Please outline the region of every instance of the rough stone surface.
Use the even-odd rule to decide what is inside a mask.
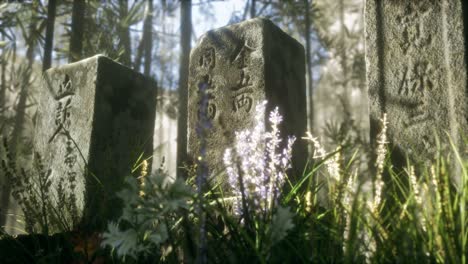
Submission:
[[[447,132],[461,152],[466,151],[461,136],[466,136],[468,131],[467,120],[467,105],[466,32],[464,26],[463,14],[466,10],[464,1],[440,0],[420,0],[416,1],[396,0],[367,0],[366,5],[366,51],[367,79],[370,99],[371,133],[375,136],[379,129],[378,120],[383,113],[387,113],[389,139],[397,152],[417,163],[430,159],[437,151],[435,135],[440,137],[443,148],[448,146]]]
[[[251,20],[217,29],[207,32],[199,41],[198,45],[192,50],[190,58],[189,87],[189,133],[188,146],[189,156],[196,159],[200,154],[200,141],[196,130],[202,97],[199,89],[205,84],[207,88],[208,110],[208,117],[211,121],[211,127],[207,138],[206,159],[211,175],[217,175],[224,170],[223,157],[225,149],[233,145],[235,132],[253,127],[253,116],[256,105],[264,100],[268,100],[267,109],[267,114],[273,107],[278,106],[284,119],[281,129],[284,138],[288,135],[294,135],[298,140],[305,135],[306,126],[305,67],[304,49],[302,45],[284,32],[267,19],[257,18]],[[293,151],[293,166],[299,171],[303,169],[306,154],[305,144],[295,144]],[[219,176],[217,179],[223,181]]]
[[[35,150],[42,156],[44,164],[52,170],[51,178],[55,187],[62,178],[66,182],[71,178],[76,178],[76,192],[78,210],[86,225],[100,228],[110,219],[119,214],[119,201],[115,195],[123,183],[123,178],[131,173],[132,167],[142,152],[146,157],[151,156],[155,113],[156,86],[142,75],[101,55],[97,55],[79,62],[51,69],[45,72],[42,79],[43,92],[40,97],[36,127]]]

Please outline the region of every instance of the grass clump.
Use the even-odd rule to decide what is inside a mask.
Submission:
[[[123,214],[115,221],[109,223],[107,231],[92,240],[111,251],[93,249],[95,259],[129,263],[159,262],[164,263],[241,263],[338,263],[467,263],[468,218],[466,212],[468,205],[468,160],[454,148],[449,156],[439,154],[427,167],[417,166],[409,162],[405,168],[398,168],[392,165],[386,134],[386,117],[382,116],[381,127],[374,153],[368,153],[371,148],[360,140],[354,141],[344,136],[336,137],[339,132],[328,131],[336,138],[347,139],[337,141],[331,151],[327,151],[320,141],[308,132],[300,141],[293,138],[282,140],[279,129],[282,119],[278,109],[269,114],[268,125],[264,124],[265,104],[260,104],[256,110],[256,126],[251,130],[238,132],[232,148],[226,150],[224,160],[226,171],[226,184],[212,184],[202,154],[195,166],[188,169],[189,179],[167,182],[166,172],[160,168],[155,175],[148,174],[148,160],[139,161],[132,171],[135,175],[126,178],[126,186],[118,195],[124,202]],[[1,166],[14,184],[13,195],[20,203],[25,214],[28,231],[46,234],[58,225],[62,230],[71,230],[74,219],[58,218],[66,211],[74,212],[76,208],[56,208],[50,189],[50,172],[41,162],[39,156],[35,164],[37,175],[31,175],[20,169],[7,154]],[[291,183],[288,176],[291,172],[291,151],[293,144],[310,144],[313,151],[307,167],[297,181]],[[73,200],[73,192],[58,191],[64,196],[60,200]],[[459,174],[462,182],[455,187],[452,177]],[[372,166],[366,166],[369,161],[361,157],[374,156]],[[76,253],[76,247],[68,249]]]
[[[428,168],[417,169],[411,165],[402,169],[391,166],[386,137],[386,117],[382,118],[381,132],[378,137],[373,168],[364,169],[360,160],[360,150],[351,150],[355,146],[341,142],[332,152],[326,152],[318,139],[309,134],[299,144],[310,143],[314,151],[309,166],[297,182],[291,183],[287,176],[290,166],[292,139],[285,143],[280,141],[278,128],[281,118],[277,110],[271,113],[269,120],[271,128],[268,132],[263,124],[264,104],[257,109],[257,125],[251,130],[237,133],[234,147],[227,150],[224,158],[226,167],[227,189],[217,185],[200,189],[199,182],[210,182],[200,170],[192,169],[192,177],[184,183],[180,180],[161,186],[162,174],[150,177],[143,187],[133,179],[129,180],[129,188],[124,191],[121,196],[127,204],[119,223],[111,223],[105,237],[104,245],[112,247],[118,259],[139,262],[143,259],[158,262],[238,263],[245,261],[252,263],[312,262],[317,263],[347,262],[352,263],[466,263],[467,252],[468,224],[466,213],[468,202],[467,196],[468,162],[453,152],[462,168],[462,187],[457,189],[450,180],[452,171],[447,157],[438,156]],[[204,167],[202,159],[197,166]]]
[[[23,223],[25,228],[24,233],[39,233],[45,235],[52,234],[58,232],[70,232],[78,223],[78,210],[76,206],[76,198],[75,193],[76,181],[76,177],[60,178],[56,186],[53,186],[51,175],[52,170],[44,165],[41,155],[35,152],[32,168],[26,169],[18,164],[10,151],[6,138],[3,138],[2,147],[5,152],[5,157],[1,160],[0,167],[5,175],[7,182],[11,187],[11,195],[18,203],[23,213]]]

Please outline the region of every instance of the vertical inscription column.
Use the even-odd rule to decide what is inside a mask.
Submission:
[[[371,126],[371,135],[374,139],[379,130],[377,123],[383,113],[388,113],[388,136],[397,153],[408,155],[413,163],[423,163],[433,158],[437,151],[436,136],[442,141],[442,150],[449,153],[447,133],[461,150],[461,134],[467,133],[466,115],[467,115],[465,45],[462,10],[460,1],[441,0],[391,1],[370,0],[366,2],[366,51],[367,79],[369,91]]]
[[[405,9],[397,16],[397,20],[401,25],[399,44],[402,51],[404,64],[399,75],[400,80],[400,84],[398,88],[398,95],[403,101],[403,97],[410,101],[414,111],[409,112],[407,120],[403,120],[403,126],[407,129],[411,126],[417,125],[431,119],[431,111],[428,111],[428,97],[433,90],[434,86],[434,69],[427,55],[430,51],[428,48],[432,43],[432,33],[426,29],[428,25],[425,20],[433,10],[433,3],[429,4],[422,1],[415,3],[407,3]],[[418,52],[421,55],[417,56]]]
[[[434,119],[433,113],[431,110],[431,95],[441,87],[433,87],[440,84],[434,79],[440,79],[440,76],[436,76],[433,65],[434,61],[431,57],[431,49],[434,45],[432,42],[434,33],[429,30],[430,22],[426,19],[431,19],[431,15],[440,10],[439,1],[426,0],[414,2],[407,2],[404,7],[397,16],[396,21],[401,24],[398,39],[397,37],[402,54],[403,67],[399,75],[399,83],[397,95],[403,108],[406,107],[407,115],[402,121],[402,127],[409,135],[415,130],[415,134],[419,134],[423,150],[429,155],[435,154],[435,138],[425,133],[434,133],[425,129],[426,123]]]
[[[69,75],[65,73],[63,82],[59,84],[55,98],[56,103],[54,124],[55,126],[53,133],[47,142],[61,145],[65,141],[65,152],[63,158],[56,157],[60,160],[63,160],[66,175],[69,183],[74,183],[78,174],[76,166],[78,159],[78,154],[70,133],[70,130],[72,122],[71,109],[73,105],[73,98],[75,95],[75,88],[73,85]]]
[[[214,68],[216,64],[215,48],[209,47],[204,50],[200,56],[199,61],[199,65],[202,75],[199,79],[198,86],[199,89],[205,89],[208,98],[208,105],[207,114],[209,119],[213,121],[216,116],[216,111],[217,107],[215,102],[216,98],[216,94],[215,93],[216,87],[213,83],[212,77]]]
[[[254,103],[254,100],[252,96],[254,87],[253,83],[251,79],[251,73],[249,68],[250,60],[250,54],[256,49],[248,44],[248,39],[241,39],[239,43],[237,48],[238,52],[235,52],[233,58],[234,58],[231,62],[232,66],[238,69],[239,71],[238,81],[236,85],[230,88],[232,95],[232,110],[236,112],[244,110],[246,114],[251,112]]]

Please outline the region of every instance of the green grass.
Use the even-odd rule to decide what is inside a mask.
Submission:
[[[140,159],[132,172],[140,177],[128,177],[126,187],[119,195],[125,203],[122,216],[116,221],[109,224],[108,229],[101,238],[92,238],[93,243],[100,243],[104,249],[85,252],[88,260],[95,258],[106,259],[111,263],[178,263],[182,262],[239,263],[466,263],[468,255],[468,219],[466,210],[468,205],[468,161],[465,154],[459,153],[455,147],[446,155],[438,154],[430,164],[414,166],[408,160],[406,168],[398,168],[392,164],[391,154],[387,149],[385,133],[381,133],[377,140],[376,153],[366,153],[370,149],[357,144],[338,144],[334,151],[326,152],[317,140],[310,135],[296,144],[312,144],[315,151],[303,173],[296,182],[286,181],[276,202],[270,203],[266,209],[258,210],[254,202],[245,197],[241,204],[242,214],[235,213],[234,201],[240,197],[234,197],[231,191],[218,185],[208,183],[204,189],[199,190],[196,183],[200,170],[193,166],[188,169],[189,179],[168,183],[164,182],[165,173],[160,170],[154,175],[147,175],[147,161]],[[453,182],[454,175],[459,175],[461,180],[457,187]],[[369,161],[363,157],[374,157],[370,166],[365,166]],[[56,252],[52,252],[42,259],[54,258]],[[243,172],[239,169],[239,177],[244,177]]]
[[[115,237],[113,241],[105,241],[103,245],[112,246],[115,259],[125,258],[125,262],[140,262],[144,260],[173,263],[180,262],[243,263],[466,263],[467,256],[468,222],[466,214],[468,203],[468,163],[454,147],[448,156],[437,156],[430,165],[400,168],[394,167],[391,162],[391,155],[387,150],[385,136],[380,134],[375,161],[371,169],[363,169],[358,159],[364,153],[353,146],[340,146],[335,151],[328,153],[321,149],[320,143],[310,136],[306,138],[314,144],[316,152],[302,176],[296,183],[289,182],[283,186],[280,198],[272,210],[256,211],[248,201],[243,204],[244,213],[240,215],[233,213],[233,197],[218,185],[204,191],[203,199],[198,198],[195,184],[196,170],[192,170],[192,178],[185,183],[178,181],[172,185],[153,185],[150,176],[143,192],[158,191],[145,198],[138,195],[138,186],[134,183],[131,191],[124,195],[125,200],[134,202],[129,210],[133,210],[116,228],[121,233],[130,230],[141,230],[131,244],[125,244],[127,252],[122,251],[121,241],[125,241],[125,236]],[[156,232],[163,225],[166,238],[153,243],[145,232]],[[461,185],[456,187],[452,181],[454,162],[459,166]],[[129,215],[133,215],[134,219],[154,219],[153,224],[141,229],[141,222],[130,220]],[[177,202],[168,210],[166,204],[172,204],[171,199]],[[187,191],[174,193],[174,189],[180,188]],[[107,236],[115,235],[115,232],[108,232]],[[148,197],[158,196],[159,200]]]

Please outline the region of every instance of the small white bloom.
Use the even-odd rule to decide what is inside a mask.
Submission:
[[[270,114],[269,119],[271,126],[271,131],[267,132],[264,125],[265,115],[266,101],[257,105],[255,113],[255,126],[250,130],[241,131],[236,133],[234,148],[226,150],[224,157],[224,162],[228,176],[228,182],[237,198],[234,204],[234,212],[240,216],[242,207],[241,209],[242,196],[246,197],[252,206],[258,211],[267,211],[271,209],[275,203],[278,197],[278,193],[285,180],[285,171],[290,168],[290,160],[294,138],[289,138],[286,149],[280,150],[281,143],[279,127],[282,121],[282,117],[279,113],[279,109],[275,108]]]

